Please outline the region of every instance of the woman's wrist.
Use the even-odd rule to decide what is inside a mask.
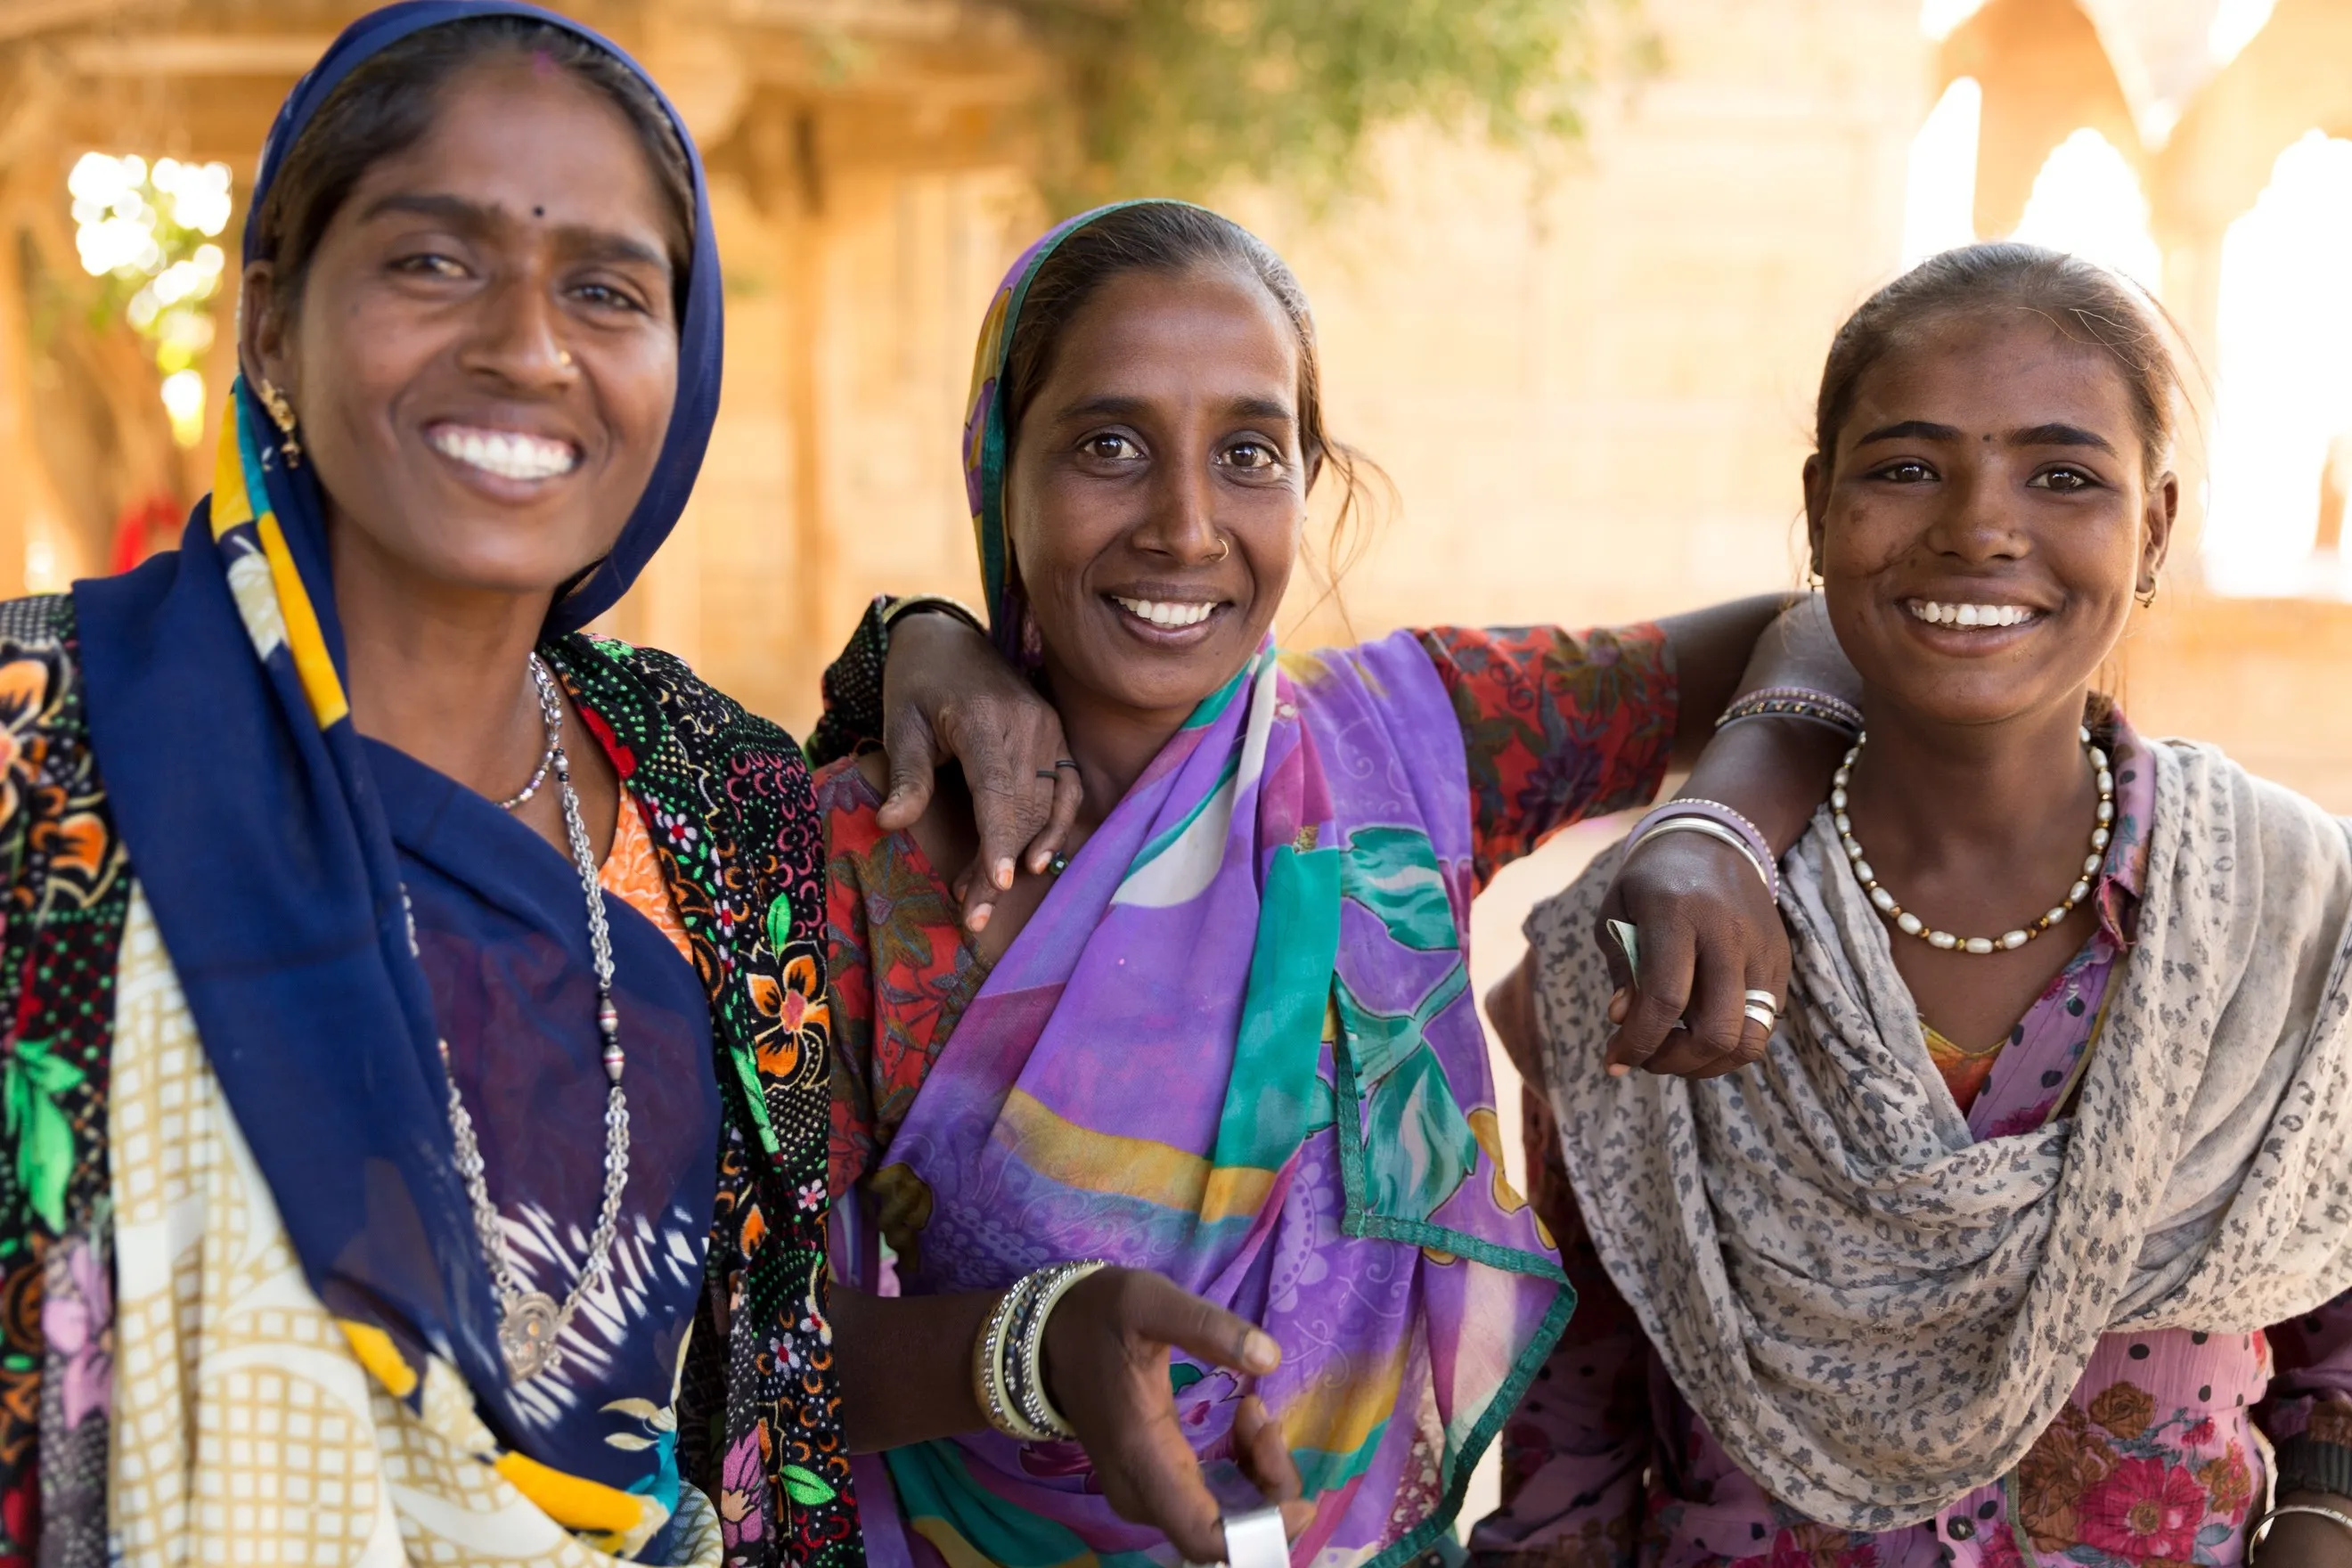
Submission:
[[[1764,840],[1775,862],[1793,846],[1827,795],[1830,780],[1850,742],[1832,728],[1796,717],[1761,717],[1726,728],[1706,749],[1676,797],[1715,801],[1744,816]]]

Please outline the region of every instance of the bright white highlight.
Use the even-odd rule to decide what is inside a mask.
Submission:
[[[1974,203],[1982,102],[1981,88],[1975,79],[1963,77],[1950,83],[1916,135],[1908,154],[1903,258],[1906,268],[1937,252],[1974,241]]]
[[[2122,153],[2097,131],[2084,127],[2052,152],[2036,178],[2014,239],[2074,254],[2124,275],[2154,294],[2161,287],[2161,253],[2150,232],[2148,205],[2132,168]]]
[[[1941,41],[1981,8],[1985,0],[1922,0],[1919,25],[1923,35],[1931,40]]]
[[[2276,0],[2221,0],[2208,30],[2208,52],[2217,67],[2228,65],[2261,31],[2271,17]]]
[[[2210,511],[2203,540],[2207,579],[2218,592],[2253,595],[2352,596],[2352,577],[2342,563],[2340,514],[2330,520],[2340,547],[2323,554],[2316,551],[2330,447],[2352,436],[2352,294],[2344,288],[2346,258],[2352,254],[2352,142],[2312,131],[2279,154],[2269,186],[2224,236],[2218,308],[2218,398]]]
[[[201,437],[205,406],[205,387],[202,373],[190,367],[165,376],[161,384],[161,395],[177,443],[184,447],[194,447]]]

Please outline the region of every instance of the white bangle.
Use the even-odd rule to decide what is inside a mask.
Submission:
[[[1776,896],[1774,879],[1748,844],[1733,830],[1709,818],[1696,816],[1670,816],[1650,827],[1634,844],[1628,853],[1665,834],[1679,831],[1702,833],[1735,848],[1755,871],[1769,897]]]
[[[1021,1359],[1011,1383],[1015,1388],[1014,1400],[1024,1419],[1054,1440],[1069,1441],[1077,1436],[1066,1419],[1053,1405],[1045,1390],[1042,1367],[1044,1338],[1051,1315],[1066,1294],[1082,1280],[1109,1266],[1098,1259],[1060,1264],[1031,1276],[1027,1282],[1035,1298],[1025,1311],[1025,1329],[1019,1346]]]
[[[2286,1515],[2305,1514],[2322,1517],[2352,1533],[2352,1517],[2332,1508],[2312,1504],[2286,1504],[2274,1507],[2260,1518],[2250,1530],[2246,1554],[2251,1564],[2254,1552],[2263,1543],[2274,1521]]]

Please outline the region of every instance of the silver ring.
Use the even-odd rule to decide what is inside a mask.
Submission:
[[[1223,1518],[1228,1568],[1288,1568],[1290,1552],[1279,1506],[1270,1505]]]
[[[1744,1005],[1743,1012],[1747,1017],[1759,1026],[1769,1037],[1777,1026],[1777,1013],[1752,1002]]]
[[[1744,1001],[1759,1005],[1776,1014],[1780,1009],[1780,999],[1771,992],[1759,989],[1751,989],[1744,992]]]

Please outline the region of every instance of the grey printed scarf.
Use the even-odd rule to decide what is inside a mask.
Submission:
[[[1831,1526],[1875,1531],[1911,1523],[2013,1468],[2056,1413],[2105,1331],[2165,1326],[2241,1332],[2305,1312],[2352,1285],[2352,983],[2347,972],[2352,852],[2347,824],[2200,746],[2167,742],[2148,747],[2158,772],[2145,900],[2073,1114],[2032,1133],[1976,1142],[1934,1067],[1884,925],[1855,885],[1824,813],[1787,859],[1782,905],[1796,960],[1791,999],[1763,1062],[1714,1081],[1606,1077],[1600,1067],[1611,981],[1591,937],[1616,851],[1529,918],[1546,1075],[1575,1190],[1602,1259],[1686,1399],[1741,1468],[1783,1502]]]

